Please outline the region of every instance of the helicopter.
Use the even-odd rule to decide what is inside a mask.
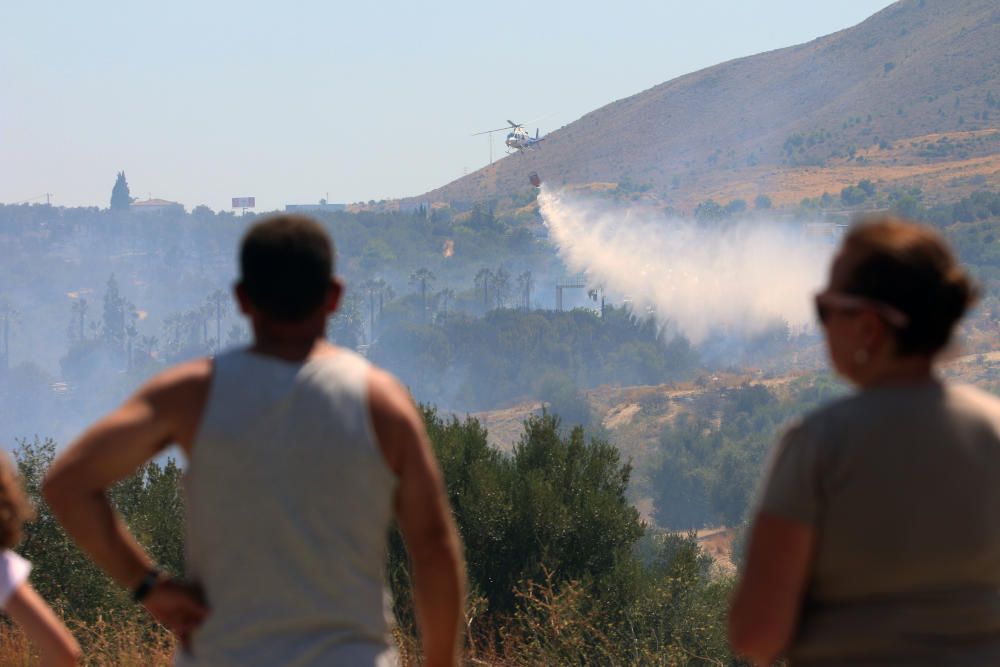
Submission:
[[[471,136],[477,136],[507,130],[511,130],[507,135],[504,143],[506,144],[508,154],[514,151],[521,152],[527,149],[532,149],[542,142],[545,138],[539,136],[539,131],[536,127],[536,133],[534,137],[526,130],[524,124],[516,123],[507,119],[508,127],[499,128],[477,133]]]

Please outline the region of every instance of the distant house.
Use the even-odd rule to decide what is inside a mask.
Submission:
[[[284,207],[286,212],[295,212],[302,213],[328,211],[342,211],[346,209],[346,204],[329,203],[322,199],[319,203],[313,204],[288,204]]]
[[[132,202],[129,207],[129,210],[134,213],[147,214],[162,214],[167,213],[178,214],[183,214],[184,210],[183,205],[179,203],[157,198],[152,198],[145,200]]]

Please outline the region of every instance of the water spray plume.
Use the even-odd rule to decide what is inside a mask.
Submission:
[[[557,191],[543,184],[538,196],[539,210],[569,270],[584,273],[590,283],[603,284],[610,294],[630,299],[637,312],[653,311],[661,323],[674,327],[697,344],[713,333],[753,335],[783,319],[793,330],[803,330],[812,325],[811,296],[823,283],[833,249],[831,242],[804,236],[799,227],[757,220],[737,223],[718,222],[713,226],[665,216],[663,212],[635,207],[626,208],[563,190]]]

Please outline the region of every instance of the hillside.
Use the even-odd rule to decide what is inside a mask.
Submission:
[[[814,384],[821,376],[815,367],[780,376],[768,376],[756,371],[720,373],[701,377],[693,382],[640,386],[603,386],[586,392],[594,426],[599,425],[610,440],[633,466],[632,497],[646,522],[656,524],[655,491],[650,486],[658,465],[669,454],[668,449],[681,446],[675,437],[663,439],[663,431],[682,417],[702,419],[707,427],[717,429],[727,401],[749,385],[762,386],[783,403],[794,402],[804,389]],[[491,445],[509,453],[522,435],[524,422],[529,416],[541,414],[544,405],[535,400],[514,406],[471,414],[486,427]],[[955,357],[942,367],[943,374],[951,381],[975,386],[996,392],[1000,386],[1000,351],[996,350],[994,341],[994,348]],[[770,448],[773,435],[769,434],[764,446]],[[757,466],[751,466],[755,480],[758,473]],[[799,415],[793,410],[786,418]]]
[[[965,193],[974,186],[1000,186],[1000,93],[1000,5],[993,0],[901,0],[856,26],[800,45],[726,62],[667,82],[594,111],[549,134],[541,149],[509,157],[408,202],[478,201],[526,190],[526,175],[535,170],[551,183],[629,182],[645,187],[672,206],[687,210],[709,197],[722,201],[767,193],[778,203],[794,202],[857,182],[860,174],[890,184],[920,185],[932,197],[951,187]]]

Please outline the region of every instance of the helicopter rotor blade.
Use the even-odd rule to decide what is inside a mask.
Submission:
[[[470,136],[475,136],[492,133],[496,132],[509,130],[511,128],[505,127],[501,127],[503,128],[499,128],[491,130],[480,132],[475,133]]]

